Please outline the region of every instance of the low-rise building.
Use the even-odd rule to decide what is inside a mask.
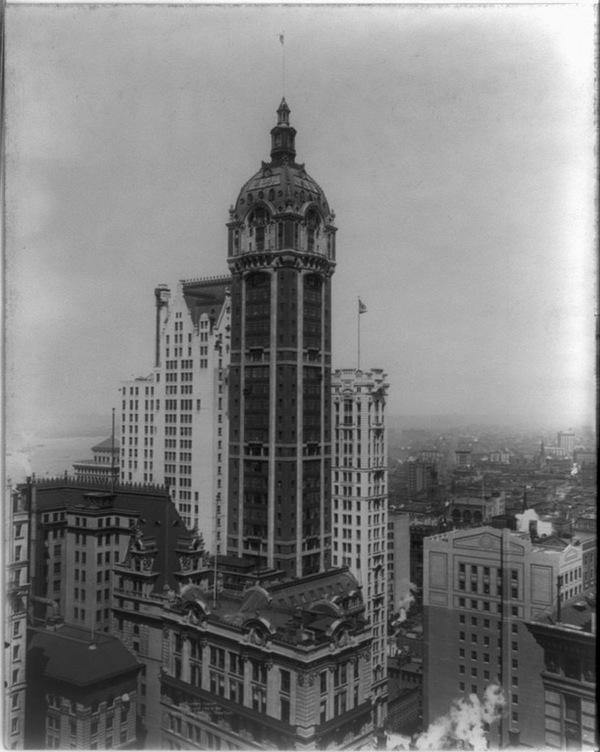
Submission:
[[[494,493],[487,496],[460,496],[452,499],[448,508],[448,515],[456,525],[480,525],[491,521],[492,517],[505,513],[505,498],[503,493]]]
[[[119,441],[116,437],[112,436],[92,447],[92,459],[80,460],[73,463],[76,479],[101,484],[113,484],[118,481],[120,470],[119,460],[120,454],[120,448]]]
[[[27,681],[26,747],[32,749],[130,749],[136,747],[137,675],[140,668],[134,655],[113,637],[70,626],[64,625],[51,630],[35,628],[30,629],[28,650]]]
[[[30,486],[15,490],[9,487],[4,508],[4,551],[5,598],[2,611],[4,648],[3,663],[3,741],[6,749],[22,749],[24,745],[25,722],[26,668],[26,633],[30,591],[30,540],[34,532],[30,523],[30,509],[31,501]]]

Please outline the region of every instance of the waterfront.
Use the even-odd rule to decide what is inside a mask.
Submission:
[[[23,482],[28,475],[34,473],[39,478],[61,475],[67,471],[69,475],[73,473],[73,462],[84,459],[90,459],[92,455],[91,448],[108,437],[104,434],[96,436],[78,436],[41,438],[23,445],[18,449],[8,453],[6,457],[6,477],[14,483]]]

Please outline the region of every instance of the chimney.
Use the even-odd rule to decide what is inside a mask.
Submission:
[[[167,285],[161,284],[156,287],[154,292],[156,303],[156,321],[155,344],[155,365],[156,367],[160,366],[160,337],[161,315],[161,310],[168,305],[168,303],[170,296],[170,291]]]

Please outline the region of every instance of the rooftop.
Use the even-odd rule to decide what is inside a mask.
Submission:
[[[214,596],[208,582],[202,586],[192,585],[185,588],[172,602],[170,610],[177,619],[189,614],[200,621],[206,619],[227,624],[244,631],[249,629],[261,639],[274,639],[293,644],[317,644],[326,642],[345,631],[353,632],[366,626],[363,616],[364,604],[357,581],[346,569],[337,569],[299,579],[294,579],[283,582],[259,583],[247,588],[242,592],[223,588]]]
[[[55,631],[49,631],[42,629],[32,629],[32,636],[28,650],[28,661],[40,660],[43,667],[43,676],[82,687],[86,687],[116,676],[137,670],[138,664],[135,657],[118,639],[103,633],[97,633],[93,635],[90,631],[76,627],[66,625]]]
[[[538,616],[536,622],[549,626],[554,626],[564,629],[570,629],[575,631],[588,632],[594,631],[593,626],[595,621],[596,609],[596,591],[587,591],[589,592],[579,594],[561,604],[559,619],[558,609],[556,605],[548,609]]]

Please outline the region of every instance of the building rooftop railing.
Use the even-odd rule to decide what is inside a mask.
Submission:
[[[102,490],[113,490],[116,492],[131,492],[163,494],[167,495],[168,492],[166,486],[152,483],[140,483],[116,480],[112,482],[110,476],[106,478],[82,478],[76,475],[70,475],[66,472],[62,475],[58,475],[51,477],[36,477],[34,474],[31,479],[32,484],[37,487],[64,486],[91,488]]]

